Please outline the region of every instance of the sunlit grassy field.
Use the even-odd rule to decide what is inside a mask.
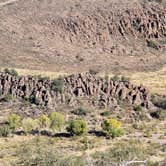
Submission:
[[[132,82],[136,84],[141,84],[149,88],[149,89],[151,93],[166,94],[166,66],[164,66],[164,67],[157,71],[151,72],[143,72],[130,74],[132,75],[130,77]]]

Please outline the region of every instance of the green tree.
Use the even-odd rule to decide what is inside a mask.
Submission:
[[[106,119],[108,120],[104,120],[101,125],[102,129],[103,129],[107,136],[111,136],[113,138],[118,137],[122,135],[123,135],[123,131],[121,127],[121,122],[120,122],[115,119]]]
[[[28,119],[23,119],[22,123],[22,127],[24,131],[26,134],[31,132],[35,130],[38,130],[39,128],[39,121],[38,120],[34,120],[31,118],[26,118]]]
[[[67,128],[67,131],[71,133],[73,135],[82,136],[80,135],[85,135],[87,132],[87,123],[83,120],[74,120],[73,122],[72,120]]]
[[[65,119],[63,115],[60,113],[56,112],[52,112],[52,114],[51,112],[49,116],[50,122],[50,128],[55,131],[55,130],[60,131],[62,127],[65,123]]]
[[[8,123],[12,131],[16,130],[19,126],[20,128],[21,122],[21,117],[19,115],[15,114],[11,114],[8,119]]]

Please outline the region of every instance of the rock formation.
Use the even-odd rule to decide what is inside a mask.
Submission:
[[[6,96],[10,95],[14,98],[27,100],[35,104],[47,107],[55,107],[59,104],[68,104],[72,106],[77,105],[79,100],[86,101],[90,104],[96,107],[103,108],[110,107],[108,108],[120,109],[119,102],[126,102],[130,105],[140,105],[148,109],[150,102],[150,96],[146,88],[140,86],[136,86],[132,84],[127,81],[114,81],[109,79],[107,80],[103,78],[99,78],[96,76],[89,73],[75,74],[65,77],[60,83],[54,85],[54,81],[52,80],[23,76],[19,77],[3,73],[0,73],[0,98],[2,99]],[[53,85],[55,86],[53,89]],[[62,88],[61,91],[59,89]]]
[[[129,40],[129,37],[132,36],[135,38],[142,38],[149,39],[166,38],[166,12],[165,8],[160,5],[156,3],[152,3],[144,4],[131,2],[127,3],[126,1],[120,4],[116,2],[112,2],[108,4],[102,8],[98,8],[98,10],[91,8],[90,10],[86,9],[78,13],[72,12],[68,16],[64,17],[57,18],[57,21],[55,21],[55,25],[58,27],[61,37],[70,42],[76,44],[81,43],[79,44],[94,45],[104,45],[108,48],[108,44],[114,43],[116,39],[117,40],[123,38]],[[115,45],[109,50],[116,51]]]

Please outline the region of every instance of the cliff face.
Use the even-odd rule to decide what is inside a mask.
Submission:
[[[18,77],[12,76],[8,74],[0,73],[0,88],[1,98],[2,100],[5,96],[12,95],[13,98],[20,99],[24,99],[34,103],[34,104],[41,105],[47,107],[55,107],[59,104],[67,104],[72,106],[76,106],[81,101],[87,101],[91,105],[101,108],[107,108],[105,107],[116,109],[120,109],[119,102],[125,102],[129,105],[141,105],[146,108],[149,108],[150,100],[150,96],[146,88],[140,86],[136,86],[126,81],[112,81],[112,80],[95,77],[95,76],[88,73],[80,74],[76,74],[66,77],[58,82],[58,80],[54,81],[49,80],[45,79],[39,79],[31,77]]]

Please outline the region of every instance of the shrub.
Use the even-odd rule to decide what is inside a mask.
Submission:
[[[51,85],[51,89],[57,92],[58,92],[62,93],[63,91],[63,79],[61,78],[57,78],[59,79],[55,79],[53,80]]]
[[[143,111],[142,110],[142,109],[141,105],[138,105],[134,107],[134,111],[139,112]]]
[[[158,44],[155,42],[151,40],[149,41],[147,41],[147,46],[155,49],[158,49]]]
[[[39,105],[40,103],[38,99],[37,99],[35,95],[32,94],[29,98],[25,99],[27,100],[31,103],[34,104]]]
[[[161,96],[154,96],[156,95],[152,96],[152,98],[151,99],[153,104],[158,107],[164,109],[166,109],[166,98],[165,98]]]
[[[42,114],[41,116],[40,114],[39,120],[40,128],[48,128],[50,125],[50,120],[47,115]]]
[[[157,110],[159,111],[152,112],[150,115],[154,118],[156,118],[161,120],[165,120],[166,118],[166,110]]]
[[[103,129],[107,136],[111,136],[113,138],[118,137],[122,135],[123,135],[123,131],[121,127],[121,122],[120,122],[115,119],[108,119],[104,121],[103,121],[101,125],[102,129]]]
[[[114,76],[110,79],[113,81],[119,81],[120,79],[121,78],[117,75]]]
[[[71,112],[74,113],[76,115],[82,116],[86,116],[87,114],[87,110],[81,107],[78,108]]]
[[[26,118],[28,119],[23,119],[22,123],[22,127],[24,131],[26,134],[31,132],[35,130],[38,130],[39,128],[39,121],[38,120],[34,120],[31,118]]]
[[[1,126],[0,127],[0,137],[7,137],[10,133],[10,126],[8,125],[3,125]]]
[[[21,124],[21,117],[19,115],[15,114],[11,114],[8,119],[8,123],[12,131],[16,130]]]
[[[121,79],[122,82],[129,82],[130,80],[128,77],[122,76]]]
[[[71,133],[73,135],[82,136],[80,135],[85,135],[87,132],[87,123],[85,121],[81,120],[74,120],[73,122],[72,120],[67,128],[67,131]]]
[[[60,131],[62,127],[65,123],[65,121],[64,116],[60,113],[56,112],[52,112],[49,116],[50,122],[50,127],[52,130],[56,130]]]
[[[4,68],[4,72],[13,76],[18,76],[18,72],[14,69],[10,69],[6,68],[5,70]]]
[[[106,117],[110,116],[111,112],[110,114],[110,111],[105,111],[101,113],[102,116],[106,116]]]
[[[100,71],[93,69],[89,69],[89,73],[93,75],[95,75]]]
[[[12,100],[12,98],[13,100],[12,95],[9,94],[7,95],[2,99],[4,102],[8,102]]]

